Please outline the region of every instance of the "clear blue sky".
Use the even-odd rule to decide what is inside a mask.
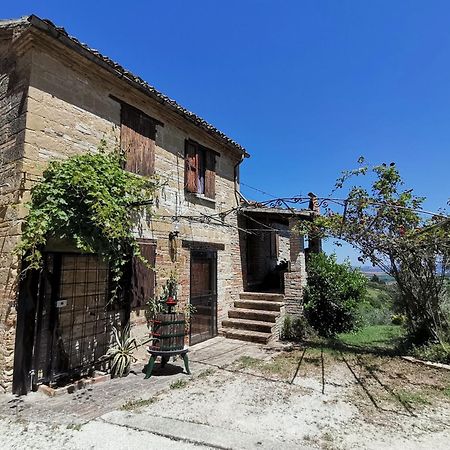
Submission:
[[[2,3],[1,15],[6,19],[33,13],[52,20],[86,43],[116,60],[183,105],[208,120],[247,148],[252,156],[242,167],[242,182],[278,196],[289,196],[314,192],[319,195],[327,195],[341,170],[354,167],[358,156],[363,155],[373,163],[395,161],[409,186],[428,198],[426,206],[432,210],[444,205],[450,196],[450,1],[290,0],[179,0],[122,2],[99,0],[92,1],[17,0]],[[243,186],[243,191],[249,198],[264,199],[263,195]],[[342,258],[348,252],[353,262],[356,256],[345,247],[337,251]]]

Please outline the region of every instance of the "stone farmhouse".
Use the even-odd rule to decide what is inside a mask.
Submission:
[[[277,339],[283,315],[301,313],[302,289],[306,280],[303,237],[294,231],[298,220],[310,220],[315,211],[264,207],[241,197],[239,183],[239,167],[249,155],[245,149],[204,120],[186,109],[116,63],[72,37],[63,29],[33,15],[21,19],[0,21],[0,380],[2,389],[24,394],[41,383],[57,384],[78,376],[88,375],[110,344],[112,324],[131,321],[134,334],[139,337],[146,334],[145,304],[160,288],[171,271],[179,273],[179,302],[193,304],[198,312],[192,317],[188,344],[193,345],[220,334],[237,339],[266,343]],[[108,307],[108,266],[95,255],[79,253],[70,243],[50,239],[45,250],[45,264],[41,271],[21,277],[21,261],[14,250],[20,238],[32,186],[38,183],[49,161],[65,159],[73,155],[96,150],[102,139],[110,149],[119,144],[126,155],[126,170],[142,175],[159,174],[168,181],[159,201],[157,218],[135,227],[143,255],[157,268],[154,272],[134,261],[129,300],[126,307]],[[311,239],[310,248],[321,245]]]

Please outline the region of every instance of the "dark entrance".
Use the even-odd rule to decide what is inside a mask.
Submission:
[[[100,357],[105,354],[112,340],[112,325],[121,325],[127,316],[125,310],[108,306],[109,292],[109,272],[107,264],[95,255],[68,253],[46,253],[44,266],[39,278],[34,315],[34,339],[31,345],[30,371],[29,375],[30,386],[42,383],[56,385],[90,373],[101,366]]]
[[[191,253],[190,298],[190,303],[197,309],[191,320],[190,335],[190,344],[192,345],[209,339],[217,335],[217,251],[192,251]]]

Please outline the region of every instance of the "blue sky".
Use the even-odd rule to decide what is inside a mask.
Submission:
[[[247,148],[252,156],[242,167],[242,182],[277,196],[306,195],[310,190],[319,195],[328,195],[340,170],[354,167],[360,154],[373,163],[395,161],[409,186],[428,198],[426,207],[433,210],[445,205],[450,195],[450,1],[290,0],[180,0],[119,2],[99,0],[93,1],[16,0],[2,4],[2,17],[11,18],[33,13],[52,20],[86,43],[116,60],[186,107],[208,120]],[[265,196],[243,185],[243,192],[249,197],[262,200]],[[344,247],[337,251],[341,259],[347,255],[355,262],[355,253]]]

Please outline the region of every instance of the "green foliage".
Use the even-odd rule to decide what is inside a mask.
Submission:
[[[156,318],[157,314],[162,313],[167,311],[167,307],[166,302],[168,297],[172,297],[177,301],[178,287],[179,282],[177,273],[175,271],[171,271],[165,283],[162,287],[161,291],[159,295],[149,300],[146,304],[146,308],[145,313],[148,324],[151,326],[151,321]],[[196,312],[196,308],[192,304],[188,303],[184,305],[176,304],[175,312],[185,315],[186,329],[186,333],[189,333],[190,319]]]
[[[338,341],[349,346],[361,347],[368,350],[375,349],[390,351],[397,351],[402,344],[405,336],[405,330],[402,326],[388,325],[376,325],[364,327],[354,332],[339,334]]]
[[[129,371],[132,362],[138,360],[133,356],[133,352],[137,347],[136,339],[131,337],[130,326],[128,323],[121,331],[114,327],[113,326],[114,343],[108,350],[105,356],[111,361],[111,373],[113,377],[122,377],[127,375]]]
[[[80,251],[98,254],[110,263],[115,293],[125,265],[133,254],[140,256],[139,248],[133,234],[133,229],[139,212],[132,206],[144,200],[156,199],[156,192],[161,185],[156,177],[150,178],[135,175],[122,169],[122,156],[117,152],[107,152],[103,140],[97,152],[74,156],[62,162],[52,161],[44,173],[42,181],[33,187],[31,194],[30,210],[25,225],[21,241],[17,249],[23,255],[25,269],[39,269],[42,264],[42,252],[49,238],[65,239],[73,243]],[[152,214],[151,206],[147,206],[142,213],[148,216]]]
[[[450,345],[434,344],[430,344],[418,347],[414,347],[412,351],[413,356],[422,360],[442,363],[446,364],[450,364]]]
[[[303,316],[299,317],[294,317],[287,315],[284,319],[281,330],[280,337],[283,340],[300,341],[311,335],[311,328],[306,320]]]
[[[368,281],[367,286],[367,294],[364,302],[360,303],[358,307],[358,312],[359,320],[362,326],[379,325],[387,325],[391,324],[391,318],[394,311],[394,300],[395,290],[394,286],[387,285],[384,283],[380,283]]]
[[[366,294],[366,277],[357,270],[352,268],[348,263],[339,265],[334,254],[329,256],[322,253],[310,255],[307,262],[308,282],[305,292],[305,313],[310,324],[321,336],[328,337],[333,336],[339,333],[353,330],[357,325],[357,306],[363,301]]]
[[[445,279],[446,273],[450,268],[450,222],[446,216],[436,214],[431,217],[420,211],[425,199],[414,194],[412,189],[403,189],[403,181],[395,165],[391,163],[370,167],[363,165],[355,170],[345,171],[336,183],[336,189],[341,189],[351,178],[363,175],[371,178],[371,189],[356,185],[350,187],[342,210],[337,211],[329,206],[324,214],[311,223],[303,222],[302,231],[313,236],[329,236],[347,241],[361,252],[360,262],[369,262],[394,278],[397,283],[399,291],[397,307],[407,318],[407,325],[416,342],[421,343],[431,341],[442,342],[449,329],[449,320],[442,307],[446,290]],[[359,163],[364,165],[364,159],[360,158]]]
[[[405,316],[401,314],[395,314],[391,316],[391,321],[393,325],[403,325],[405,322]]]

